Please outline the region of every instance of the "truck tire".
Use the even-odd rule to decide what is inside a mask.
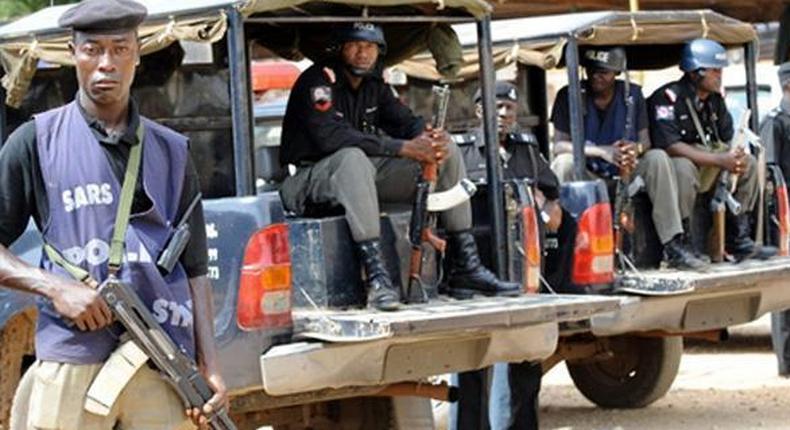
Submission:
[[[602,360],[591,360],[579,362],[567,362],[566,366],[577,389],[590,401],[603,408],[642,408],[661,398],[669,389],[677,374],[683,350],[683,337],[649,337],[619,336],[610,338],[610,345],[613,356]]]
[[[35,311],[29,310],[16,315],[7,322],[0,333],[0,429],[9,429],[9,421],[13,398],[26,364],[25,357],[33,356],[33,342],[35,322]]]

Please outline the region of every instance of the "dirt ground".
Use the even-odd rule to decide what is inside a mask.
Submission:
[[[790,429],[790,380],[777,376],[775,358],[765,336],[713,345],[687,346],[681,364],[679,374],[668,394],[649,407],[637,410],[603,410],[596,407],[582,396],[573,386],[564,365],[559,365],[546,376],[541,394],[541,428],[555,430],[611,430],[706,429],[714,430],[775,429]]]

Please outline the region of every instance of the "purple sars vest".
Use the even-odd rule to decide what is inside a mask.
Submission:
[[[67,261],[90,272],[93,278],[101,282],[107,277],[110,244],[121,191],[121,183],[113,172],[106,155],[75,102],[35,116],[37,146],[49,207],[49,217],[44,222],[43,239],[60,252]],[[156,266],[156,259],[173,230],[181,194],[188,151],[186,138],[149,120],[141,118],[144,130],[141,170],[145,191],[153,205],[147,212],[132,214],[125,238],[124,260],[118,275],[121,280],[132,286],[163,328],[188,356],[195,358],[192,301],[186,273],[179,263],[168,276],[162,276]],[[121,328],[117,323],[106,329],[82,332],[62,319],[48,300],[38,299],[39,312],[35,342],[37,359],[81,364],[102,363],[117,346]],[[40,267],[63,277],[71,277],[66,271],[51,262],[44,253]]]

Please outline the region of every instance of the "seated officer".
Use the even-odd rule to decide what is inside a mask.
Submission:
[[[504,179],[517,178],[530,178],[536,181],[537,189],[536,196],[539,206],[550,219],[546,227],[550,230],[556,230],[562,219],[562,213],[559,203],[559,181],[544,158],[537,149],[537,139],[533,134],[521,129],[517,121],[518,101],[518,92],[514,85],[505,81],[497,81],[495,87],[499,151]],[[478,127],[467,134],[454,136],[454,141],[458,144],[467,168],[468,177],[475,181],[486,180],[486,166],[485,143],[482,127]],[[474,96],[477,117],[482,121],[482,96],[479,89]]]
[[[443,130],[428,131],[424,121],[396,99],[382,78],[380,57],[387,51],[382,29],[374,24],[358,22],[343,28],[337,36],[338,48],[336,55],[305,70],[295,84],[290,96],[283,124],[281,163],[297,165],[297,174],[286,179],[280,189],[285,208],[300,215],[317,207],[342,206],[367,276],[368,305],[383,310],[394,310],[399,306],[400,294],[393,285],[381,256],[379,202],[411,202],[421,170],[420,162],[440,162],[437,190],[448,189],[466,176],[465,166],[456,147]],[[519,295],[519,284],[502,282],[481,264],[471,229],[471,205],[466,202],[441,214],[440,219],[449,235],[448,249],[453,263],[448,283],[452,294]]]
[[[678,191],[671,162],[664,151],[650,148],[650,142],[645,102],[639,86],[631,83],[628,96],[633,104],[632,132],[624,137],[627,111],[625,82],[616,79],[617,74],[626,71],[626,58],[624,48],[590,49],[585,52],[582,63],[586,70],[588,79],[582,82],[584,118],[585,154],[587,162],[587,179],[599,178],[610,180],[619,175],[619,170],[623,167],[633,168],[632,182],[638,179],[643,182],[652,206],[652,219],[664,249],[664,259],[669,267],[685,269],[702,269],[706,264],[689,251],[683,239],[683,217],[677,202]],[[552,167],[562,182],[573,181],[573,160],[567,90],[567,85],[558,92],[551,117],[555,130],[555,158]]]
[[[697,39],[685,44],[679,68],[685,73],[681,79],[662,86],[651,95],[648,101],[652,140],[656,147],[664,149],[672,158],[675,170],[679,194],[680,210],[684,219],[691,218],[697,194],[711,191],[720,170],[725,170],[739,177],[734,195],[744,208],[741,215],[735,216],[728,211],[726,250],[738,261],[754,256],[766,258],[771,256],[776,250],[757,247],[750,236],[749,213],[755,205],[758,197],[758,178],[755,158],[742,149],[727,151],[727,144],[734,137],[733,121],[721,93],[722,68],[728,65],[725,47],[714,41],[705,39]]]

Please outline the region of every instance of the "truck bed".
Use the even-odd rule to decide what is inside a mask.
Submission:
[[[790,289],[787,284],[790,273],[790,258],[784,257],[762,261],[750,260],[737,264],[724,263],[712,265],[708,272],[699,272],[668,270],[655,270],[623,275],[619,278],[614,293],[625,298],[621,307],[616,313],[592,317],[592,332],[597,335],[613,335],[635,332],[655,330],[678,334],[719,329],[757,319],[765,313],[790,307]]]
[[[615,297],[561,295],[563,296],[534,295],[514,298],[483,298],[460,301],[444,298],[425,304],[407,306],[404,310],[389,313],[367,310],[295,310],[293,316],[296,335],[303,341],[272,348],[261,357],[261,369],[265,393],[276,396],[332,388],[386,384],[403,381],[421,380],[434,375],[478,369],[502,361],[519,362],[545,359],[554,352],[559,336],[559,325],[564,322],[588,321],[593,315],[616,311],[622,299]]]

